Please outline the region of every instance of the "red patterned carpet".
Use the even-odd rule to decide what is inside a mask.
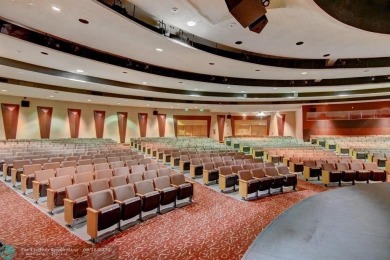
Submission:
[[[0,224],[0,239],[6,244],[14,246],[17,251],[17,258],[42,259],[51,259],[55,258],[51,251],[46,251],[52,248],[59,250],[56,258],[61,259],[201,259],[240,259],[258,234],[278,215],[298,202],[304,199],[326,190],[326,188],[299,180],[297,192],[289,192],[249,202],[239,201],[214,191],[200,184],[195,183],[195,203],[148,220],[101,242],[93,246],[77,237],[26,201],[0,181]],[[28,257],[28,254],[35,248],[34,256]],[[42,255],[37,255],[37,250],[41,250]]]

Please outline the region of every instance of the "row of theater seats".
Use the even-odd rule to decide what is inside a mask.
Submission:
[[[147,212],[156,209],[160,214],[160,206],[171,204],[176,208],[176,200],[181,200],[187,198],[192,202],[193,190],[193,183],[186,182],[183,174],[172,174],[168,168],[156,170],[154,175],[144,175],[144,180],[140,173],[114,176],[114,177],[73,184],[70,175],[49,178],[48,184],[41,183],[39,188],[42,192],[46,186],[47,194],[47,201],[48,209],[52,212],[57,207],[64,206],[64,216],[65,222],[68,226],[72,226],[75,220],[87,215],[87,232],[94,241],[98,236],[98,232],[118,223],[119,230],[121,221],[128,220],[138,215],[142,222],[142,212]],[[133,179],[133,175],[138,175]]]

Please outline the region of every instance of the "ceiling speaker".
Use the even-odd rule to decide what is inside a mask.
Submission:
[[[30,101],[26,100],[22,100],[21,103],[21,107],[29,107],[30,105]]]
[[[231,119],[231,115],[229,113],[227,116],[227,119]]]
[[[158,115],[158,111],[156,110],[154,110],[153,113],[153,115]]]

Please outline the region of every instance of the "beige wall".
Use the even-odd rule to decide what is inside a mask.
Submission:
[[[28,138],[40,138],[39,126],[36,106],[44,106],[53,107],[53,113],[50,138],[69,138],[70,134],[67,111],[68,108],[81,109],[81,115],[79,137],[83,137],[87,138],[96,136],[93,112],[95,110],[101,110],[106,111],[104,134],[104,138],[111,138],[119,142],[119,134],[117,118],[117,112],[128,112],[128,116],[126,138],[127,143],[133,137],[139,137],[138,113],[148,113],[148,118],[147,137],[158,137],[158,128],[157,117],[152,115],[154,108],[143,108],[119,106],[112,106],[96,104],[69,102],[41,99],[33,99],[29,98],[30,104],[29,108],[20,107],[17,134],[17,139]],[[211,115],[211,119],[210,138],[218,139],[217,115],[222,113],[212,113],[205,111],[202,112],[198,111],[170,110],[158,109],[159,114],[167,114],[165,136],[170,137],[175,136],[174,129],[173,115]],[[296,130],[295,120],[296,120],[295,112],[284,112],[286,116],[284,135],[295,136]],[[22,97],[0,95],[0,103],[20,104]],[[270,134],[277,135],[277,125],[275,116],[273,114],[271,118]],[[226,136],[231,136],[232,132],[231,127],[231,120],[226,119],[224,132]],[[2,114],[0,114],[0,139],[5,139],[4,128]]]

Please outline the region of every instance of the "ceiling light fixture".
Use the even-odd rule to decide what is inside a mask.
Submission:
[[[163,49],[159,48],[154,49],[159,52],[163,52]]]
[[[172,9],[172,12],[177,13],[179,12],[179,8],[177,7],[172,7],[171,11]]]
[[[262,110],[261,112],[256,115],[262,117],[265,116],[266,116],[266,115]]]
[[[142,84],[146,85],[148,83],[145,81],[143,81]]]
[[[61,9],[55,6],[52,6],[52,9],[55,11],[60,12],[61,10]]]
[[[307,72],[303,72],[300,74],[304,75],[307,75]]]
[[[93,100],[89,99],[86,101],[90,102]]]
[[[76,72],[83,73],[84,71],[80,69],[77,69]]]
[[[270,3],[270,0],[261,0],[262,3],[264,7],[268,7]]]
[[[55,96],[51,95],[48,97],[52,98]]]
[[[8,91],[4,89],[0,90],[3,92],[7,92]]]
[[[196,23],[195,21],[188,21],[187,24],[188,26],[193,27],[197,24]]]

